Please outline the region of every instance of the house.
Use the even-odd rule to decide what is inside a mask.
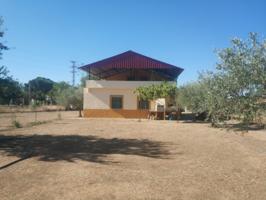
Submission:
[[[135,89],[140,86],[145,86],[155,84],[159,84],[165,81],[176,82],[178,77],[183,70],[183,69],[175,66],[140,54],[132,51],[128,51],[81,67],[79,68],[89,73],[89,80],[86,81],[86,85],[84,89],[84,117],[109,117],[116,118],[114,117],[131,118],[147,118],[149,111],[159,109],[160,105],[166,107],[164,99],[159,99],[154,102],[149,102],[138,99],[137,95],[133,93]]]

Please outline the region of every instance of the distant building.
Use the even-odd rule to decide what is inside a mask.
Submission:
[[[88,73],[90,77],[86,82],[86,85],[84,89],[84,117],[111,117],[134,118],[147,118],[149,110],[155,110],[161,108],[165,103],[164,98],[154,102],[141,101],[134,93],[135,88],[146,85],[159,84],[164,81],[176,82],[178,77],[183,70],[184,69],[154,59],[132,51],[128,51],[121,54],[86,65],[80,68]],[[160,107],[159,104],[163,104]]]

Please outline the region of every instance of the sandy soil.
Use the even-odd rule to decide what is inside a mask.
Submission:
[[[48,112],[37,112],[37,114],[34,113],[36,112],[26,112],[6,113],[0,113],[0,130],[4,130],[12,128],[12,121],[15,120],[19,122],[22,126],[28,126],[30,122],[35,122],[35,115],[36,117],[36,121],[48,121],[58,119],[60,114],[62,119],[77,117],[78,115],[78,111],[52,111]]]
[[[68,118],[61,120],[57,120],[51,123],[37,126],[0,132],[0,200],[13,199],[60,199],[64,200],[69,199],[117,199],[121,200],[130,199],[177,199],[189,200],[193,199],[200,200],[232,200],[237,199],[266,200],[266,130],[251,131],[244,136],[240,133],[218,129],[210,128],[208,124],[182,123],[163,121],[145,121],[139,122],[135,120],[87,119]]]

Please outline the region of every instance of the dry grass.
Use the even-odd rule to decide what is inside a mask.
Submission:
[[[243,136],[239,133],[218,129],[210,128],[208,124],[182,123],[163,121],[129,120],[115,119],[82,119],[69,117],[46,124],[42,124],[37,126],[6,131],[0,131],[0,200],[13,199],[98,199],[180,199],[188,200],[193,199],[200,200],[215,199],[264,200],[266,195],[266,135],[265,130],[251,131]]]
[[[10,105],[12,106],[6,105],[0,105],[0,113],[4,113],[17,112],[30,112],[32,111],[32,107],[30,106],[22,106]],[[43,105],[45,106],[40,106],[36,107],[36,110],[39,111],[51,111],[62,110],[66,109],[62,106],[54,105]]]
[[[34,112],[24,112],[4,113],[0,113],[0,131],[6,130],[12,128],[13,126],[13,121],[15,120],[20,123],[23,127],[28,126],[29,126],[34,123],[50,121],[55,120],[59,118],[59,114],[62,116],[60,117],[64,119],[76,117],[78,116],[78,111],[51,111],[49,112],[37,112],[37,114]],[[35,115],[36,117],[36,122],[35,119]]]

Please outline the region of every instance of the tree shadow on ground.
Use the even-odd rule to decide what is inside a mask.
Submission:
[[[0,153],[3,153],[8,156],[14,156],[18,157],[22,160],[32,157],[36,157],[42,161],[66,161],[73,162],[76,160],[80,160],[101,163],[108,163],[105,158],[106,157],[111,154],[134,155],[155,158],[167,158],[170,154],[169,150],[166,148],[167,144],[161,142],[142,139],[102,138],[94,136],[70,135],[14,135],[10,136],[4,135],[0,135]]]
[[[242,123],[231,123],[225,122],[227,123],[213,124],[212,126],[211,122],[205,121],[197,121],[188,120],[184,121],[179,121],[183,123],[200,124],[210,124],[210,127],[215,128],[219,128],[224,129],[228,131],[242,132],[253,131],[257,131],[264,130],[266,127],[264,124],[251,124],[247,126]]]
[[[266,127],[264,124],[260,124],[252,123],[248,125],[248,126],[242,123],[227,123],[223,125],[222,128],[226,128],[227,130],[240,131],[255,131],[264,130]]]
[[[180,122],[185,123],[189,123],[194,124],[192,123],[197,124],[209,124],[211,123],[207,121],[193,120],[180,120]]]

